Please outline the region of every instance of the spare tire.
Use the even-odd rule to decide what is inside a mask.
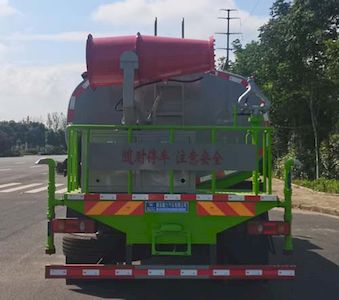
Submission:
[[[66,257],[66,263],[97,263],[100,261],[107,263],[114,263],[122,260],[124,256],[124,241],[122,236],[116,235],[100,235],[102,236],[83,234],[68,234],[63,237],[63,252]]]

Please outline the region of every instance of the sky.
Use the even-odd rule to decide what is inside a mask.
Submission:
[[[225,13],[219,8],[231,8],[237,10],[232,12],[232,16],[241,18],[231,21],[231,31],[243,33],[232,37],[240,39],[243,44],[257,39],[258,28],[268,20],[270,8],[274,0],[118,0],[114,1],[103,0],[99,1],[87,0],[0,0],[0,120],[14,120],[19,121],[28,116],[37,121],[45,121],[48,112],[66,112],[69,99],[73,90],[81,80],[81,73],[86,70],[85,53],[86,36],[90,33],[95,37],[101,36],[132,35],[138,32],[147,35],[153,35],[154,18],[158,16],[158,35],[180,37],[181,31],[181,19],[185,16],[185,37],[190,38],[207,39],[216,32],[226,31],[226,21],[217,17],[224,17]],[[216,48],[225,46],[225,36],[215,34]],[[218,57],[225,53],[221,50],[215,50]]]

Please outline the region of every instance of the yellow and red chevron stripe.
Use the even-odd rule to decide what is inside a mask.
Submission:
[[[229,202],[208,202],[199,201],[197,204],[197,215],[224,216],[254,216],[256,212],[256,203]]]
[[[103,216],[120,215],[144,215],[144,201],[84,201],[84,211],[85,215],[97,216],[99,215]]]

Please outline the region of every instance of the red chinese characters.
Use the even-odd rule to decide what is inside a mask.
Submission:
[[[159,160],[162,162],[163,162],[164,165],[166,165],[166,162],[169,161],[170,157],[168,151],[165,149],[161,151],[159,156]]]
[[[147,158],[147,162],[150,164],[155,164],[157,160],[158,156],[157,155],[157,150],[155,149],[150,149],[149,151],[148,149]]]
[[[145,162],[145,158],[146,160],[147,154],[146,152],[143,148],[142,150],[136,151],[135,158],[135,162],[138,164],[144,164]]]
[[[223,159],[222,155],[217,151],[216,150],[212,158],[215,164],[216,165],[220,165],[222,163]]]
[[[183,167],[188,170],[190,166],[196,169],[200,166],[204,169],[207,167],[214,167],[221,166],[224,159],[221,151],[205,149],[179,148],[174,149],[169,147],[169,149],[163,148],[158,149],[156,148],[141,148],[135,149],[131,148],[123,149],[121,157],[121,160],[124,164],[140,166],[146,165],[167,166],[170,168]]]
[[[209,153],[205,150],[204,150],[201,155],[200,160],[201,165],[209,165],[211,160]]]
[[[188,160],[190,165],[198,165],[199,163],[199,154],[194,150],[193,150],[189,153],[188,158]]]
[[[122,162],[132,165],[134,164],[133,155],[133,150],[130,148],[127,149],[122,152]]]

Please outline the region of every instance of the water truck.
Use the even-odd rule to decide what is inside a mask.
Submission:
[[[284,199],[280,199],[272,193],[272,129],[269,122],[270,103],[253,79],[215,69],[214,39],[201,40],[143,35],[139,33],[131,36],[99,37],[88,36],[86,48],[87,71],[82,74],[83,79],[71,95],[68,107],[67,145],[68,149],[64,170],[67,177],[67,192],[59,198],[55,193],[55,174],[57,163],[48,157],[37,162],[49,166],[47,254],[55,254],[54,234],[63,233],[62,246],[66,263],[45,266],[46,278],[63,278],[69,283],[85,279],[208,279],[215,280],[238,279],[294,279],[295,265],[269,265],[269,255],[273,247],[273,236],[283,236],[283,252],[287,254],[293,251],[291,228],[291,175],[292,161],[286,161]],[[269,220],[268,212],[277,206],[284,210],[283,220]],[[59,206],[66,207],[66,217],[57,217],[54,209]]]

